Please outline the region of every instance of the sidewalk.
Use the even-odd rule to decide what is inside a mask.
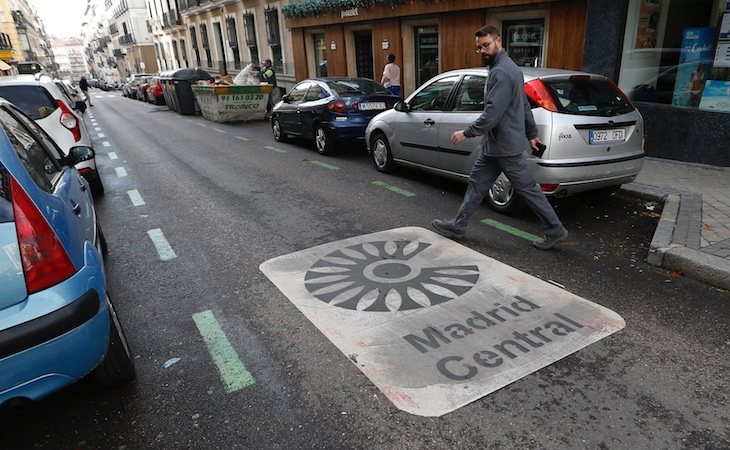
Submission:
[[[687,275],[718,287],[730,290],[730,168],[707,166],[646,157],[642,170],[635,181],[622,187],[621,193],[651,200],[662,201],[664,205],[663,212],[652,241],[647,261],[651,264],[680,271]]]

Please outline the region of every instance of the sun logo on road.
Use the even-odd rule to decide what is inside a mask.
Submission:
[[[425,267],[417,262],[417,256],[431,244],[416,241],[400,240],[391,240],[358,244],[337,250],[325,256],[312,265],[305,275],[305,285],[310,293],[323,302],[342,308],[361,311],[400,311],[429,307],[455,299],[465,294],[475,285],[479,277],[479,271],[476,265]]]

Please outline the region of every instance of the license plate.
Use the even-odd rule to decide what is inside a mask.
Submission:
[[[598,144],[614,142],[623,142],[625,139],[625,129],[611,129],[607,130],[589,130],[589,144]]]
[[[383,110],[386,108],[384,102],[365,102],[359,104],[359,109],[362,110]]]

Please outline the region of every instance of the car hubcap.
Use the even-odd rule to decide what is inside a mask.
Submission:
[[[316,134],[316,143],[317,149],[321,152],[325,150],[326,148],[326,138],[324,130],[322,128],[318,128]]]
[[[375,143],[373,150],[373,155],[376,165],[380,168],[384,167],[387,160],[387,148],[382,140],[378,139]]]
[[[514,195],[514,191],[509,181],[504,175],[500,175],[489,191],[489,195],[494,204],[500,206],[504,206],[508,204]]]
[[[281,135],[281,129],[278,120],[275,120],[273,124],[273,133],[276,140],[280,139]]]

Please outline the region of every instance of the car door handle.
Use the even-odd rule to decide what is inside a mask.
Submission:
[[[74,202],[72,205],[72,209],[73,211],[76,215],[80,215],[81,213],[81,207],[79,203]]]
[[[423,123],[430,126],[430,125],[434,125],[435,124],[435,120],[434,122],[433,120],[429,118],[430,119],[426,119]]]

